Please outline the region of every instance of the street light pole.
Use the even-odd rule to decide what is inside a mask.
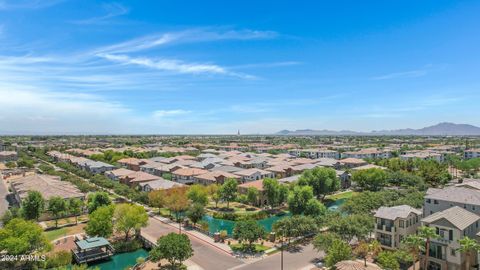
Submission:
[[[284,244],[283,246],[284,242],[283,237],[282,238],[281,245],[280,250],[281,248],[281,270],[283,270],[283,254]]]

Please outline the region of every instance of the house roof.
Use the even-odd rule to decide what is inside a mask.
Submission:
[[[290,177],[282,178],[278,180],[281,183],[291,183],[297,181],[301,175],[299,174],[291,176]]]
[[[150,188],[154,190],[167,189],[174,187],[185,186],[185,185],[180,183],[171,181],[161,178],[156,180],[140,183],[138,184],[142,187],[143,187],[148,185]]]
[[[380,218],[391,220],[395,220],[398,218],[406,218],[412,213],[416,213],[414,214],[421,215],[422,211],[407,205],[398,205],[400,206],[386,207],[380,207],[376,212],[374,216]]]
[[[257,173],[261,173],[259,174],[264,175],[271,174],[271,172],[259,169],[253,168],[249,169],[247,169],[235,172],[235,174],[242,176],[249,176],[253,175]]]
[[[79,248],[83,250],[85,249],[89,249],[101,247],[110,245],[110,244],[107,239],[106,239],[102,237],[93,237],[83,240],[77,241],[76,244]]]
[[[238,185],[239,188],[244,188],[249,189],[247,188],[253,187],[258,190],[261,191],[263,191],[263,179],[259,180],[253,181]]]
[[[472,188],[451,186],[443,189],[428,189],[425,198],[426,199],[440,200],[460,203],[465,204],[469,204],[480,205],[480,191]]]
[[[336,264],[335,265],[335,269],[340,270],[381,270],[381,268],[380,267],[376,265],[371,263],[367,263],[367,266],[365,266],[364,262],[359,261],[347,260],[345,261],[341,261]]]
[[[207,170],[195,168],[181,168],[179,169],[174,171],[173,174],[183,176],[194,176],[204,174],[208,172]]]
[[[123,176],[123,178],[128,178],[130,179],[129,182],[145,182],[149,181],[158,180],[160,177],[140,171],[134,171],[133,173]]]
[[[217,178],[221,177],[230,178],[239,179],[239,176],[228,172],[220,171],[212,171],[199,175],[196,176],[197,179],[201,179],[210,181],[215,182],[217,181]]]
[[[80,192],[78,188],[69,182],[60,180],[60,177],[48,175],[38,174],[34,174],[19,178],[18,178],[11,182],[12,187],[15,189],[21,199],[25,198],[28,194],[29,191],[37,191],[41,193],[43,198],[47,200],[55,196],[59,196],[65,199],[72,198],[76,198],[83,197],[86,195]]]
[[[362,159],[352,158],[347,158],[340,160],[341,163],[346,164],[364,164],[367,162]]]
[[[353,168],[352,170],[361,170],[372,169],[374,168],[379,169],[386,170],[387,168],[380,166],[372,164],[367,164],[365,165]]]
[[[120,169],[113,170],[108,172],[108,174],[110,174],[117,177],[120,177],[128,175],[132,173],[134,173],[134,171],[128,169],[122,168],[118,168]]]
[[[462,230],[466,228],[472,224],[480,219],[480,216],[477,215],[467,210],[457,206],[454,206],[443,211],[435,213],[421,220],[422,222],[430,224],[442,219],[446,220],[459,229]]]

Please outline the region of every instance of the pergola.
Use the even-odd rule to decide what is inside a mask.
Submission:
[[[72,250],[73,255],[77,263],[86,263],[111,257],[115,253],[114,248],[110,244],[108,240],[102,237],[92,237],[85,239],[81,240],[77,239],[75,242],[77,248]]]

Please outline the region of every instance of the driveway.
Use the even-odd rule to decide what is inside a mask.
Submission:
[[[232,256],[214,247],[209,244],[194,237],[189,236],[194,252],[194,256],[188,259],[205,270],[226,270],[243,264],[243,262]],[[155,239],[157,239],[161,236],[173,232],[178,233],[178,229],[177,229],[158,220],[151,218],[149,220],[149,224],[146,228],[142,228],[142,232]]]
[[[289,251],[284,251],[284,270],[297,270],[310,269],[314,267],[313,262],[318,258],[323,258],[324,254],[319,252],[315,250],[311,244],[304,246],[299,246],[298,249],[293,250]],[[233,269],[237,270],[270,270],[281,269],[281,255],[279,251],[275,254],[267,257],[263,259],[256,262],[233,268]]]

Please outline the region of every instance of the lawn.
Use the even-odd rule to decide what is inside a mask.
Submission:
[[[233,251],[245,251],[247,247],[246,245],[242,244],[231,244],[230,247]],[[254,245],[255,251],[255,253],[259,253],[264,252],[269,249],[271,248],[269,247],[258,244],[256,244]]]
[[[58,220],[58,226],[60,226],[68,224],[75,224],[75,217],[71,217],[67,218],[62,218]],[[45,222],[47,226],[47,227],[52,228],[50,227],[55,227],[55,220],[49,220]],[[88,220],[88,215],[80,215],[82,216],[78,216],[78,222],[80,222]]]
[[[52,241],[61,237],[68,235],[76,234],[84,232],[83,228],[85,227],[85,224],[79,224],[75,226],[64,227],[52,230],[46,231],[44,232],[48,241]]]
[[[343,199],[348,199],[357,194],[357,192],[351,191],[345,191],[347,192],[343,192],[327,196],[326,199],[334,201],[336,200]]]

